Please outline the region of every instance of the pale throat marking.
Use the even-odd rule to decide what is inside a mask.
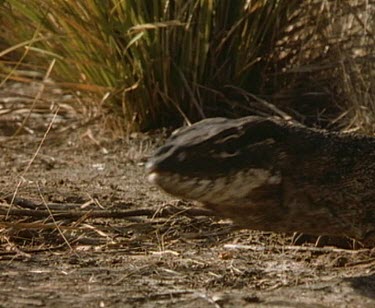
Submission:
[[[159,174],[155,171],[148,176],[149,181],[159,186],[169,194],[188,199],[196,200],[201,202],[233,205],[240,200],[244,200],[253,190],[266,184],[272,184],[276,185],[281,183],[281,175],[277,174],[272,174],[271,171],[264,169],[249,169],[244,171],[240,171],[231,175],[215,178],[204,178],[184,176],[177,173],[165,173]]]

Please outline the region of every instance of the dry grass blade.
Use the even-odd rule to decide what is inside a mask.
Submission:
[[[40,142],[38,147],[33,156],[24,170],[20,176],[20,180],[17,185],[10,203],[9,211],[11,210],[13,202],[17,195],[18,191],[20,187],[24,181],[24,177],[30,168],[35,159],[40,151],[41,148],[49,132],[50,131],[55,120],[59,110],[59,107],[57,107],[54,113],[54,115],[43,137]],[[43,91],[44,87],[42,86],[36,96],[31,107],[28,115],[25,119],[23,123],[23,125],[25,124],[29,117],[34,107],[36,102],[41,95]],[[45,80],[49,76],[51,72],[55,62],[53,60],[45,76]],[[6,218],[7,219],[8,218],[8,214],[7,213]],[[17,134],[19,130],[15,133],[15,135]]]
[[[17,244],[20,240],[32,243],[34,247],[38,244],[38,249],[28,247],[27,252],[38,252],[45,247],[50,247],[54,249],[63,249],[67,245],[71,251],[75,251],[77,246],[82,245],[96,246],[101,245],[121,246],[124,242],[132,246],[136,245],[143,238],[155,237],[158,233],[161,243],[170,238],[181,238],[180,232],[184,229],[177,231],[173,226],[178,222],[187,229],[194,228],[194,224],[201,224],[203,218],[207,227],[212,213],[206,210],[194,209],[171,206],[166,206],[162,210],[148,209],[113,210],[83,210],[79,203],[72,209],[51,209],[40,192],[43,206],[40,207],[25,199],[16,199],[16,204],[30,206],[34,209],[9,209],[9,204],[0,205],[0,216],[5,215],[9,212],[9,221],[0,222],[2,236],[9,236],[9,243]],[[208,234],[203,238],[216,237],[226,237],[231,230],[227,228],[226,233],[222,230],[215,234]],[[112,223],[102,224],[107,220],[112,222],[122,218],[121,226],[111,227]],[[61,236],[65,244],[61,244]],[[163,251],[169,248],[163,246]],[[51,240],[54,244],[51,247]],[[190,241],[194,238],[190,236]]]

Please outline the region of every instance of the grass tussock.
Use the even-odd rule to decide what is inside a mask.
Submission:
[[[325,125],[335,119],[340,125],[364,130],[373,129],[368,124],[374,117],[374,69],[366,67],[374,51],[374,1],[310,1],[212,0],[170,1],[164,0],[142,1],[96,1],[81,0],[73,1],[9,0],[1,4],[0,23],[3,35],[0,41],[9,46],[2,53],[3,78],[11,78],[25,62],[36,70],[42,70],[52,59],[56,59],[53,77],[62,87],[80,91],[92,96],[97,105],[121,119],[123,127],[130,130],[146,129],[163,125],[179,125],[182,120],[191,121],[214,115],[237,116],[252,113],[266,115],[276,113],[266,104],[260,103],[253,94],[266,99],[279,109],[306,123]]]

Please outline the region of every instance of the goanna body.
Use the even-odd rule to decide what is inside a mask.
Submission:
[[[235,120],[222,118],[207,119],[178,131],[160,148],[156,152],[147,165],[149,180],[168,193],[182,198],[200,201],[205,206],[221,216],[230,218],[243,227],[260,230],[282,232],[302,232],[307,234],[345,236],[357,239],[366,245],[375,245],[375,138],[317,130],[275,119],[255,117],[251,116]]]

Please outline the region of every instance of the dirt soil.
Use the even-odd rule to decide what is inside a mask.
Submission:
[[[72,99],[55,90],[39,100],[33,112],[28,114],[36,92],[16,84],[2,88],[0,99],[0,307],[212,307],[375,307],[375,249],[344,249],[333,246],[317,247],[313,244],[293,245],[291,235],[286,235],[233,229],[231,222],[212,217],[195,204],[168,197],[147,183],[144,172],[144,164],[154,147],[162,142],[159,137],[137,134],[124,139],[107,138],[97,123],[91,124],[76,113],[65,100]],[[53,116],[55,98],[60,101],[60,110],[50,131],[46,133]],[[12,136],[20,128],[19,135]],[[38,150],[44,135],[46,137]],[[22,124],[29,115],[28,122]]]

